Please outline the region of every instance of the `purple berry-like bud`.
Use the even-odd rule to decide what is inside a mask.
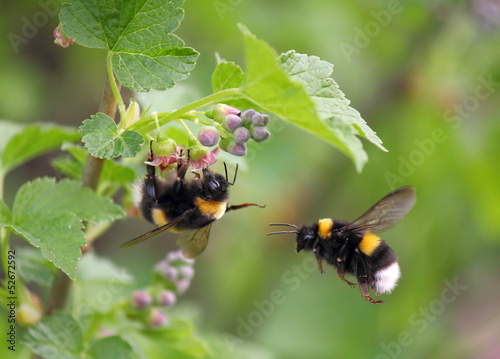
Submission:
[[[246,142],[250,139],[250,132],[247,128],[243,127],[238,127],[234,132],[234,140],[238,143],[242,144]]]
[[[265,127],[261,126],[255,126],[257,127],[253,127],[251,131],[252,137],[253,138],[255,142],[262,142],[269,138],[270,134],[270,133]]]
[[[152,310],[150,317],[149,324],[150,322],[151,327],[157,327],[164,326],[168,323],[168,319],[166,315],[160,310],[156,308]]]
[[[166,257],[167,262],[174,262],[180,259],[181,259],[181,253],[178,251],[171,251],[173,252],[169,252]]]
[[[170,280],[171,281],[175,281],[177,280],[179,275],[178,270],[177,268],[169,266],[163,273],[166,279]]]
[[[169,290],[166,290],[161,292],[158,296],[158,304],[161,306],[171,306],[175,304],[176,302],[176,296],[174,292]]]
[[[176,284],[177,284],[177,291],[180,295],[181,294],[185,293],[188,288],[189,288],[190,284],[190,280],[186,279],[181,279],[183,280],[179,280]]]
[[[237,143],[235,141],[231,141],[228,145],[227,148],[227,152],[228,152],[236,156],[245,156],[247,152],[247,148],[245,144]]]
[[[183,279],[192,279],[194,275],[195,272],[192,266],[186,265],[187,266],[182,266],[180,269],[180,274]]]
[[[198,138],[201,144],[208,147],[216,145],[219,140],[219,135],[215,127],[211,126],[209,126],[199,130],[198,134]]]
[[[213,120],[219,123],[220,123],[229,115],[234,115],[239,116],[241,113],[241,111],[237,109],[227,105],[223,104],[219,104],[218,103],[212,111],[213,112],[207,111],[207,116],[212,116]]]
[[[138,309],[143,309],[151,305],[153,300],[149,293],[143,290],[138,290],[134,292],[133,297],[133,305]]]
[[[257,113],[252,118],[252,126],[266,126],[269,122],[269,115],[265,114],[261,114]]]
[[[229,115],[223,120],[222,125],[227,131],[232,132],[236,129],[242,126],[242,120],[239,116],[233,115]]]
[[[250,124],[252,122],[252,118],[257,114],[259,113],[252,109],[251,109],[244,111],[241,115],[241,117],[244,122],[244,123],[248,123]]]
[[[195,263],[195,259],[191,258],[188,258],[184,257],[184,256],[180,250],[179,252],[179,258],[183,261],[189,264],[193,265]]]

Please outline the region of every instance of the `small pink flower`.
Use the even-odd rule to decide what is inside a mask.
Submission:
[[[71,39],[59,31],[59,26],[57,26],[54,31],[53,33],[54,39],[55,37],[54,43],[64,48],[70,47],[68,46],[76,43]]]
[[[217,160],[217,156],[219,152],[219,147],[216,147],[213,151],[208,151],[204,154],[203,154],[199,157],[197,159],[191,158],[189,162],[192,167],[192,171],[202,170],[205,163],[208,167],[209,166],[213,165]]]
[[[180,159],[184,159],[185,157],[183,153],[184,153],[183,147],[181,146],[177,146],[176,152],[170,155],[163,156],[165,155],[158,155],[154,154],[153,161],[147,162],[146,163],[153,166],[159,166],[162,172],[163,171],[168,167],[168,166],[172,164],[176,164]],[[149,153],[148,156],[150,155]]]

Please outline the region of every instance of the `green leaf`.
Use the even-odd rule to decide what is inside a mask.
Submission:
[[[3,168],[3,164],[2,161],[5,150],[11,139],[13,137],[18,133],[23,130],[26,125],[21,123],[17,123],[3,120],[0,120],[0,168]]]
[[[29,328],[27,333],[24,338],[25,344],[33,350],[37,354],[45,358],[58,359],[82,359],[81,354],[83,350],[83,337],[81,329],[79,325],[69,313],[57,312],[51,316],[43,318],[39,323]]]
[[[18,271],[19,276],[27,283],[32,282],[44,287],[50,287],[56,270],[56,268],[51,262],[46,259],[40,251],[32,247],[16,248],[16,256],[19,260]]]
[[[212,76],[212,87],[214,93],[220,91],[231,88],[237,88],[241,86],[243,81],[243,73],[241,68],[233,62],[221,62],[217,67],[214,72]]]
[[[7,205],[0,199],[0,228],[1,228],[12,221],[12,217],[11,212]]]
[[[361,117],[358,111],[349,106],[350,102],[339,88],[338,84],[330,77],[333,71],[333,65],[315,56],[310,56],[296,53],[292,50],[281,55],[280,60],[284,69],[292,79],[302,83],[315,103],[320,118],[328,124],[335,131],[339,124],[346,125],[352,130],[348,134],[350,138],[346,139],[346,143],[353,143],[352,138],[356,138],[353,134],[357,134],[367,139],[384,151],[388,151],[382,145],[382,141]],[[345,134],[339,133],[342,139]]]
[[[181,7],[183,0],[166,1],[162,0],[148,0],[122,1],[118,2],[110,0],[94,1],[75,0],[62,6],[60,14],[61,25],[64,32],[78,44],[88,47],[108,49],[112,54],[113,69],[121,84],[135,91],[147,91],[151,89],[164,90],[174,86],[175,82],[187,78],[194,67],[198,54],[194,49],[185,47],[183,41],[172,33],[178,28],[184,16],[184,11]]]
[[[82,228],[82,220],[94,222],[111,221],[123,217],[123,211],[109,199],[100,197],[90,189],[82,186],[79,182],[71,180],[63,180],[57,183],[51,178],[39,178],[32,182],[24,184],[19,190],[14,201],[12,221],[8,225],[14,232],[24,237],[34,246],[41,249],[43,255],[57,267],[66,273],[72,279],[76,279],[76,264],[81,255],[80,247],[86,244]]]
[[[35,125],[19,129],[9,138],[2,152],[0,148],[1,160],[1,164],[4,172],[10,171],[16,167],[42,154],[59,147],[64,142],[76,142],[80,141],[81,137],[74,129],[66,128],[58,126]],[[0,128],[4,127],[6,123],[3,123]]]
[[[314,68],[306,69],[307,74],[291,73],[287,71],[289,66],[278,60],[276,52],[265,42],[256,38],[244,25],[238,25],[243,34],[245,46],[246,72],[243,79],[243,83],[240,87],[246,98],[261,108],[274,113],[284,119],[314,134],[340,149],[352,159],[359,172],[368,159],[360,141],[355,136],[356,132],[362,134],[381,147],[379,138],[369,129],[356,111],[348,106],[349,103],[328,77],[331,72],[322,68],[320,78],[316,80]],[[323,102],[321,88],[317,88],[318,84],[326,84],[325,95],[331,99]],[[308,85],[305,79],[314,79],[314,84]],[[335,106],[331,107],[334,99],[336,101]]]
[[[109,159],[121,156],[126,157],[134,157],[140,150],[140,146],[144,141],[143,137],[138,133],[134,131],[126,131],[122,133],[118,133],[118,129],[116,123],[108,116],[102,113],[97,113],[96,115],[92,115],[90,119],[85,120],[79,130],[83,137],[83,141],[90,154],[98,158],[105,158]]]
[[[133,344],[137,345],[146,358],[205,358],[208,354],[207,346],[199,339],[195,336],[192,326],[189,322],[182,320],[172,320],[170,324],[163,328],[141,332],[127,332],[127,336]]]
[[[95,312],[106,313],[118,303],[126,299],[129,292],[127,289],[133,282],[133,277],[123,268],[118,267],[108,259],[100,257],[93,253],[87,253],[78,263],[78,280],[74,283],[75,291],[75,300],[81,303],[84,303]]]
[[[99,340],[92,345],[89,351],[89,355],[94,359],[135,359],[139,358],[139,357],[130,344],[122,338],[118,336],[111,336]]]

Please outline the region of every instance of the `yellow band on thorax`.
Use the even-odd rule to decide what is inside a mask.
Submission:
[[[226,202],[220,202],[208,200],[204,200],[198,196],[195,200],[195,204],[198,208],[201,213],[215,219],[216,220],[221,218],[224,214],[227,208]]]
[[[365,232],[363,236],[362,240],[359,245],[359,249],[365,254],[368,256],[372,255],[374,251],[378,248],[381,242],[381,239],[376,235],[370,232]]]
[[[318,231],[318,235],[323,239],[327,239],[331,236],[331,232],[334,222],[331,218],[327,218],[323,219],[320,219],[318,223],[319,226]]]

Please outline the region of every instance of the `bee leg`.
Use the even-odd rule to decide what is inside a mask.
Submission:
[[[249,203],[243,203],[245,204],[235,205],[227,206],[226,212],[231,210],[235,210],[252,206],[256,206],[260,208],[265,208],[265,206],[257,205],[259,204]]]
[[[319,268],[320,273],[323,274],[324,272],[322,265],[322,259],[318,253],[317,249],[315,248],[314,247],[313,251],[315,255]]]
[[[193,182],[194,184],[198,189],[202,189],[203,188],[202,183],[200,179],[201,178],[199,174],[195,172],[195,174],[194,172],[195,177]]]
[[[157,201],[156,192],[156,177],[155,173],[156,167],[151,165],[147,164],[147,173],[145,181],[145,187],[147,191],[147,192],[153,200]],[[151,140],[150,145],[150,151],[148,154],[148,162],[153,162],[154,158],[152,147],[152,141]]]
[[[356,284],[347,280],[344,276],[345,271],[344,266],[340,258],[337,258],[337,266],[336,264],[338,274],[341,280],[345,282],[351,287],[355,287],[356,285]]]
[[[189,162],[183,162],[179,165],[178,165],[176,182],[175,183],[173,187],[173,190],[177,193],[179,192],[185,176],[187,172],[189,166]]]
[[[370,297],[370,292],[367,275],[366,274],[366,268],[362,258],[359,257],[357,261],[357,271],[358,283],[361,293],[366,300],[373,304],[377,304],[386,302],[383,300],[375,300]]]
[[[382,300],[375,300],[370,297],[370,292],[368,283],[366,280],[366,278],[358,278],[358,282],[360,290],[364,298],[371,303],[376,304],[383,303],[386,301]]]

